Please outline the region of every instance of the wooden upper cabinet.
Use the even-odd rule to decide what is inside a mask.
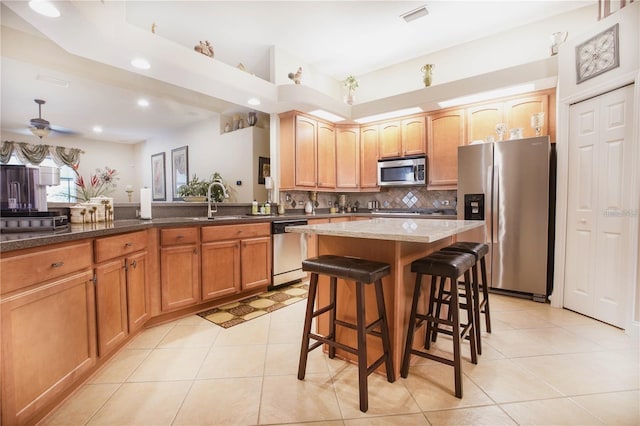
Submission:
[[[402,139],[401,133],[402,129],[400,121],[396,121],[392,122],[387,122],[379,125],[379,158],[392,158],[401,156],[402,145],[401,141]]]
[[[541,131],[542,135],[549,135],[548,123],[549,111],[549,95],[545,94],[539,94],[512,99],[505,102],[505,118],[508,129],[519,128],[523,128],[523,137],[535,137],[535,130],[531,126],[531,116],[536,113],[543,112],[545,113],[544,125]],[[507,133],[505,140],[509,137]]]
[[[503,109],[503,102],[488,104],[467,108],[467,137],[466,144],[476,140],[484,140],[491,136],[497,141],[496,124],[504,122]]]
[[[378,125],[372,125],[370,126],[362,127],[360,130],[360,188],[377,188],[377,166],[378,154],[379,136]]]
[[[332,125],[322,122],[317,122],[317,188],[335,188],[336,184],[336,153],[335,130]]]
[[[465,111],[461,109],[434,113],[427,116],[428,126],[428,186],[440,189],[452,189],[456,187],[457,183],[457,152],[458,146],[464,145],[465,137]]]
[[[359,146],[360,132],[358,127],[351,126],[347,127],[338,126],[336,130],[336,157],[337,171],[336,186],[340,189],[357,189],[359,185]]]
[[[408,156],[425,154],[426,148],[425,118],[421,114],[421,116],[412,117],[401,121],[402,129],[402,156]]]
[[[303,116],[296,116],[295,133],[295,185],[299,187],[305,187],[314,188],[316,185],[316,153],[317,121],[308,118]]]

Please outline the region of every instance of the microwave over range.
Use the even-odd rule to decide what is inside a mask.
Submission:
[[[413,186],[426,184],[427,170],[426,156],[419,156],[415,157],[408,157],[392,159],[378,160],[378,186]]]

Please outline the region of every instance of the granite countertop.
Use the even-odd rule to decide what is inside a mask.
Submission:
[[[455,220],[429,219],[418,218],[377,218],[367,221],[359,221],[287,227],[287,232],[316,234],[321,235],[359,238],[410,242],[431,243],[457,234],[465,231],[484,226],[485,221]]]
[[[210,226],[267,222],[292,219],[318,219],[355,216],[381,219],[381,213],[374,214],[367,212],[360,212],[356,213],[318,213],[314,215],[299,214],[295,213],[283,215],[260,215],[254,216],[242,214],[234,215],[216,215],[216,219],[210,220],[205,217],[179,217],[157,218],[149,220],[130,219],[124,220],[117,220],[108,223],[100,222],[93,224],[71,224],[68,228],[52,231],[12,233],[6,232],[0,233],[0,253],[29,248],[36,247],[88,238],[93,238],[146,229],[152,227],[201,226]],[[395,218],[415,218],[419,217],[426,221],[439,220],[449,218],[455,219],[455,216],[430,215],[417,215],[408,212],[406,216],[394,211],[391,215]]]

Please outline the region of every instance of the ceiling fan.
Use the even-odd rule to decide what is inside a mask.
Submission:
[[[38,105],[39,114],[38,118],[32,118],[30,121],[30,131],[41,139],[44,137],[48,136],[51,131],[64,134],[76,134],[72,131],[58,127],[54,127],[50,125],[50,122],[42,118],[41,110],[42,106],[47,101],[40,99],[33,99]]]

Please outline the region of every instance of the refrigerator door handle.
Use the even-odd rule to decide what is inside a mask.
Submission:
[[[498,239],[500,220],[500,212],[499,208],[500,204],[500,186],[499,167],[494,165],[493,170],[492,207],[492,219],[491,217],[492,225],[492,243],[498,243]]]

